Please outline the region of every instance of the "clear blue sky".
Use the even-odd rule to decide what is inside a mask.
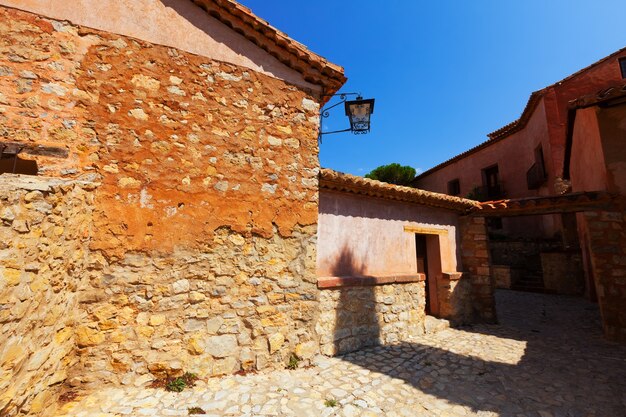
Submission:
[[[239,0],[255,13],[315,52],[344,67],[348,81],[341,91],[361,91],[364,97],[376,99],[371,134],[357,136],[347,133],[326,136],[320,150],[321,166],[362,176],[379,165],[395,162],[425,170],[487,139],[485,135],[518,118],[531,92],[551,84],[619,49],[626,46],[626,0],[527,0],[519,1],[487,0],[466,1],[462,0],[361,0],[326,0],[314,1],[292,0]],[[347,120],[339,107],[331,118],[324,120],[324,130],[347,128]]]

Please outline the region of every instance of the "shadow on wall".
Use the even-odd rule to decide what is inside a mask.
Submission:
[[[293,78],[293,75],[288,68],[277,60],[268,59],[267,53],[255,45],[250,41],[244,40],[243,36],[238,34],[234,36],[232,30],[221,22],[217,25],[213,25],[211,21],[215,17],[211,16],[209,17],[204,13],[198,13],[198,8],[202,8],[192,2],[185,0],[160,0],[164,6],[173,10],[194,26],[208,35],[209,37],[233,50],[238,55],[243,56],[251,60],[256,65],[279,78],[286,79]]]
[[[626,388],[626,348],[604,342],[602,338],[597,308],[591,305],[570,315],[566,305],[573,300],[565,297],[547,296],[542,306],[531,303],[518,303],[514,300],[501,299],[498,307],[504,314],[503,326],[489,325],[466,326],[460,329],[387,346],[372,347],[340,357],[363,368],[405,381],[426,395],[435,397],[451,405],[459,405],[470,408],[475,412],[491,412],[501,416],[524,415],[532,411],[544,410],[541,415],[575,416],[592,415],[624,415],[623,393]],[[429,410],[422,409],[415,403],[414,415],[430,415]],[[516,309],[513,321],[507,320],[507,310]],[[518,293],[503,291],[508,298]],[[537,297],[537,295],[526,295],[522,297]],[[448,351],[441,345],[452,347]]]
[[[324,353],[339,354],[355,351],[362,348],[380,344],[380,331],[375,290],[374,286],[361,286],[347,287],[330,290],[335,312],[335,317],[333,341],[333,351]],[[350,277],[365,277],[365,265],[356,259],[350,249],[344,246],[341,251],[332,270],[333,276],[345,278]]]
[[[432,208],[417,203],[399,202],[395,203],[388,201],[372,198],[364,199],[359,196],[347,196],[342,193],[321,189],[319,199],[319,214],[329,214],[342,217],[375,219],[406,222],[409,221],[415,221],[420,223],[437,225],[437,227],[450,227],[454,228],[459,226],[452,220],[456,215],[455,213],[444,209]]]

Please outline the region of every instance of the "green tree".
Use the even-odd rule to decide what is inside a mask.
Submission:
[[[367,178],[389,183],[399,185],[409,185],[414,179],[416,174],[416,170],[409,166],[402,166],[397,163],[391,163],[393,164],[379,166],[364,176]]]

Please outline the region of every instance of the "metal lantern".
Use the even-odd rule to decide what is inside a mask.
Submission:
[[[359,93],[341,93],[331,96],[334,97],[339,96],[340,101],[321,109],[320,112],[320,121],[330,116],[330,110],[339,106],[345,103],[345,113],[348,117],[350,121],[350,127],[346,129],[327,131],[323,132],[320,126],[318,141],[321,143],[323,135],[333,134],[347,132],[351,132],[354,134],[367,134],[370,130],[370,118],[373,113],[374,107],[374,99],[363,99]],[[355,100],[348,101],[346,97],[350,95],[357,96]]]
[[[374,99],[364,99],[360,96],[355,99],[357,100],[345,101],[345,113],[348,117],[350,121],[350,130],[355,134],[367,134],[370,130],[370,117],[373,113],[374,109]]]

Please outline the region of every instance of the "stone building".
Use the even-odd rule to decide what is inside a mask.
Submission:
[[[519,119],[489,134],[488,140],[426,171],[416,178],[415,185],[420,188],[457,195],[470,195],[481,201],[526,198],[540,198],[561,195],[576,189],[570,181],[566,159],[568,136],[571,132],[570,102],[586,95],[594,95],[613,86],[620,85],[626,77],[626,49],[623,48],[582,69],[558,82],[532,93]],[[585,259],[584,239],[578,235],[580,217],[571,212],[494,217],[487,222],[493,239],[490,248],[498,285],[507,288],[584,296],[591,300],[596,300],[596,288]],[[594,166],[574,167],[589,172],[603,173],[603,163]]]
[[[1,416],[53,414],[58,395],[68,388],[93,389],[101,384],[141,385],[190,370],[204,377],[241,371],[283,368],[293,354],[305,363],[319,353],[332,355],[376,343],[391,343],[425,330],[427,313],[459,324],[473,320],[494,321],[493,285],[484,215],[500,212],[470,200],[385,184],[319,168],[318,151],[319,107],[345,83],[343,69],[316,55],[231,0],[138,0],[53,2],[42,0],[0,0],[0,410]]]
[[[54,2],[2,0],[0,10],[0,118],[2,127],[0,177],[0,415],[53,414],[57,396],[67,389],[94,389],[101,384],[142,385],[189,371],[204,377],[241,371],[283,368],[293,354],[305,363],[320,352],[331,355],[375,343],[390,343],[424,330],[425,312],[461,323],[474,318],[495,321],[484,220],[462,216],[475,202],[358,179],[318,168],[319,107],[346,81],[342,69],[317,56],[232,1],[151,0]],[[364,233],[373,244],[375,235],[393,225],[385,237],[401,243],[371,247],[384,253],[379,262],[358,246],[346,246],[355,252],[339,252],[339,265],[332,271],[326,261],[337,262],[333,240],[354,225],[343,215],[363,203]],[[429,253],[418,264],[415,234],[420,233]],[[364,269],[350,270],[349,255]],[[392,217],[376,220],[381,211]]]
[[[321,315],[318,322],[321,352],[328,355],[343,353],[376,343],[386,344],[406,340],[409,336],[423,333],[428,325],[424,315],[447,319],[454,324],[463,324],[477,320],[494,322],[493,290],[484,218],[467,216],[471,211],[480,209],[479,202],[406,187],[397,186],[322,168],[320,176],[320,191],[317,250],[317,268]]]
[[[422,189],[454,195],[465,196],[471,193],[476,197],[492,201],[505,198],[521,198],[557,195],[564,191],[564,159],[568,126],[568,107],[570,101],[588,94],[594,94],[610,85],[620,83],[626,75],[626,47],[615,52],[553,84],[531,93],[520,118],[488,134],[488,140],[425,171],[416,178],[414,185]],[[530,237],[551,237],[568,227],[571,219],[561,219],[560,214],[537,217],[503,219],[501,231],[507,234]]]
[[[596,193],[611,201],[604,209],[576,213],[585,271],[600,305],[605,334],[612,339],[626,343],[626,146],[626,81],[617,84],[606,85],[600,90],[571,101],[568,110],[568,133],[564,163],[565,177],[571,182],[573,193]],[[626,62],[623,75],[626,79]]]
[[[0,183],[0,414],[8,417],[20,412],[38,415],[50,408],[61,386],[88,386],[104,383],[141,385],[157,377],[189,370],[205,376],[283,366],[294,351],[305,359],[319,351],[315,327],[318,310],[315,261],[319,161],[317,137],[319,105],[345,82],[343,69],[312,53],[232,1],[147,0],[54,2],[39,0],[1,0],[0,5],[0,149],[2,156]]]

